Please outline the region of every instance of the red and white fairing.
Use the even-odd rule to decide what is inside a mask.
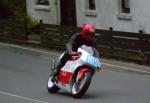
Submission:
[[[72,80],[73,75],[78,68],[83,66],[84,65],[88,66],[94,70],[92,71],[98,70],[98,71],[100,70],[100,66],[101,66],[99,58],[98,53],[94,48],[85,46],[84,44],[82,47],[78,48],[78,51],[76,52],[80,52],[82,54],[81,57],[76,60],[77,59],[73,59],[66,62],[65,66],[61,68],[60,73],[58,84],[57,82],[56,84],[58,87],[68,91],[69,92],[73,91],[72,90]],[[84,68],[81,72],[80,70],[80,73],[84,72]],[[92,55],[97,55],[95,56]]]

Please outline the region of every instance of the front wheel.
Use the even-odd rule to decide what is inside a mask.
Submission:
[[[52,76],[49,76],[47,85],[47,89],[49,92],[50,93],[57,93],[60,88],[57,87],[52,80]]]
[[[92,76],[91,72],[86,72],[82,75],[84,75],[82,79],[83,80],[78,81],[80,82],[75,81],[73,84],[72,89],[72,93],[73,97],[78,98],[79,98],[84,95],[87,90],[89,87],[91,80]]]

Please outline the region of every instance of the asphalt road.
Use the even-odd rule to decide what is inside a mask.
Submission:
[[[53,58],[57,58],[58,53],[52,52],[48,53],[44,51],[38,50],[29,49],[15,46],[2,44],[0,42],[0,103],[150,103],[150,76],[149,67],[143,66],[138,65],[130,63],[124,63],[112,60],[102,59],[102,66],[105,71],[96,73],[93,79],[89,89],[85,95],[80,99],[76,99],[72,98],[70,94],[64,91],[60,91],[56,94],[49,94],[46,88],[47,83],[47,79],[50,71],[50,62]]]

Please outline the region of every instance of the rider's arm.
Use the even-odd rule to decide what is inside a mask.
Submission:
[[[95,56],[98,57],[99,57],[99,53],[97,49],[98,49],[97,39],[95,38],[94,37],[92,45],[94,53]]]
[[[95,49],[93,46],[94,56],[99,58],[99,53],[96,48]]]

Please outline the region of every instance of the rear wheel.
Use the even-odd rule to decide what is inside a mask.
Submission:
[[[49,92],[50,93],[57,93],[58,92],[60,88],[56,86],[54,82],[52,80],[53,77],[51,76],[49,76],[48,80],[47,89]]]
[[[92,76],[91,72],[86,72],[82,75],[84,75],[82,79],[83,80],[78,81],[76,80],[73,84],[72,89],[72,93],[73,97],[78,98],[79,98],[84,95],[87,90],[89,87],[91,80]]]

